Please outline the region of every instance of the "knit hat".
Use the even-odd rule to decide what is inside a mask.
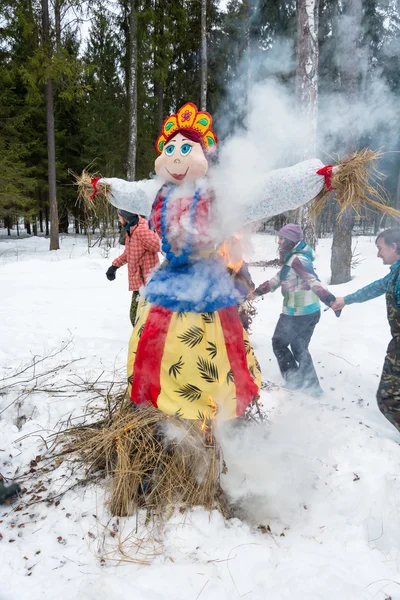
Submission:
[[[296,224],[291,223],[286,225],[278,232],[278,236],[280,236],[288,240],[297,244],[299,242],[304,238],[303,232],[300,226]]]
[[[133,213],[131,213],[125,210],[119,209],[118,210],[118,216],[120,216],[125,219],[128,223],[132,221],[137,215]]]

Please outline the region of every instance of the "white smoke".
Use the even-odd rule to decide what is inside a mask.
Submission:
[[[237,514],[256,524],[275,518],[287,523],[291,522],[302,507],[310,503],[314,495],[317,478],[317,462],[324,453],[326,449],[320,447],[320,443],[310,438],[309,431],[315,416],[302,410],[300,415],[298,410],[288,413],[273,423],[268,422],[264,425],[254,424],[238,427],[236,422],[218,427],[218,438],[228,470],[221,478],[221,484]]]
[[[294,81],[295,59],[293,44],[286,40],[277,40],[271,48],[258,53],[246,54],[233,84],[227,95],[226,105],[220,109],[214,120],[217,131],[221,131],[224,138],[220,145],[218,165],[213,169],[212,178],[217,188],[225,190],[217,197],[221,213],[238,212],[249,200],[254,182],[263,173],[270,170],[289,166],[303,159],[311,125],[300,110],[296,102]],[[346,89],[346,84],[328,87],[321,79],[318,106],[318,131],[316,143],[316,158],[320,158],[325,164],[335,163],[342,156],[350,140],[377,148],[382,146],[384,151],[398,151],[399,136],[395,124],[399,122],[400,112],[400,101],[390,89],[378,65],[369,60],[367,48],[350,48],[353,56],[349,56],[349,45],[343,42],[354,37],[354,30],[361,26],[355,22],[356,17],[340,16],[337,23],[336,56],[334,62],[346,76],[346,70],[358,68],[360,75],[353,90]],[[392,41],[384,47],[389,56],[394,56],[398,48]]]

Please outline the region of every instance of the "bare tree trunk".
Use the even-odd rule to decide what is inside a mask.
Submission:
[[[207,0],[201,0],[201,100],[200,102],[201,110],[205,111],[207,104],[207,73],[208,69],[207,64]]]
[[[61,6],[62,0],[55,0],[54,4],[55,26],[55,31],[56,47],[57,51],[60,49],[61,45]]]
[[[338,207],[337,207],[333,232],[333,236],[331,252],[331,284],[338,284],[347,282],[351,280],[352,245],[352,231],[354,224],[355,218],[352,211],[347,210],[340,220],[337,219]]]
[[[162,41],[164,30],[164,22],[165,0],[156,0],[155,4],[156,14],[156,18],[157,36],[155,36],[154,60],[156,69],[156,74],[154,84],[154,90],[157,109],[157,136],[161,130],[164,120],[164,109],[163,105],[164,95],[164,75],[162,65]]]
[[[400,210],[400,173],[399,171],[398,184],[397,182],[396,199],[395,206],[397,210]],[[400,3],[400,0],[399,1]]]
[[[362,0],[346,0],[343,5],[343,11],[337,28],[338,38],[338,56],[341,87],[351,107],[359,97],[359,76],[362,66],[362,59],[360,50],[362,17],[363,15]],[[355,220],[355,215],[353,209],[347,209],[341,220],[334,220],[331,260],[331,284],[338,284],[345,283],[351,280],[352,244],[352,231]],[[344,144],[344,148],[347,152],[356,150],[358,144],[357,135],[350,130]]]
[[[131,0],[130,4],[129,39],[129,86],[128,88],[129,138],[127,164],[127,179],[131,181],[135,180],[137,144],[137,23],[136,0]]]
[[[50,250],[55,250],[59,249],[59,236],[58,209],[56,191],[56,164],[55,143],[54,116],[53,97],[52,80],[48,78],[45,86],[46,106],[48,153],[48,178],[49,196],[50,218]],[[41,0],[42,7],[43,39],[49,57],[51,53],[50,46],[49,11],[48,4],[48,0]]]
[[[315,157],[316,145],[317,112],[318,100],[318,62],[319,58],[318,39],[318,28],[319,0],[296,0],[297,12],[297,55],[296,78],[296,95],[302,117],[308,125],[308,132],[304,147],[304,158]],[[298,213],[298,221],[302,226],[306,240],[314,249],[316,244],[316,223],[310,212],[310,207],[304,206]]]
[[[50,232],[49,225],[49,213],[48,208],[49,207],[45,206],[45,236],[48,237]]]

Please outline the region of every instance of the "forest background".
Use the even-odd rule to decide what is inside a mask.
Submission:
[[[50,249],[58,249],[58,232],[67,233],[72,224],[76,233],[86,233],[89,223],[82,206],[77,203],[72,172],[80,173],[85,166],[106,176],[133,179],[150,177],[156,154],[154,144],[165,117],[189,100],[213,114],[216,132],[222,143],[234,127],[246,127],[246,103],[256,83],[272,77],[314,111],[317,131],[325,111],[318,112],[318,94],[338,94],[350,103],[368,98],[376,81],[380,86],[374,110],[379,112],[379,95],[388,96],[400,107],[400,0],[232,0],[227,3],[213,0],[91,0],[0,0],[0,220],[7,233],[24,226],[27,233],[51,235]],[[397,122],[387,123],[391,135],[383,141],[381,121],[377,118],[366,131],[341,133],[334,149],[341,153],[368,145],[377,149],[383,142],[385,154],[380,167],[390,203],[400,209],[400,132]],[[348,239],[355,224],[365,233],[390,223],[371,210],[360,217],[348,214],[336,232],[340,247]],[[335,207],[331,201],[317,222],[318,236],[337,230]],[[322,154],[314,146],[311,154]]]

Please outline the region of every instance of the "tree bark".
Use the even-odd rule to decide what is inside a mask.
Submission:
[[[201,0],[201,94],[200,96],[201,100],[200,102],[201,110],[205,111],[207,104],[207,74],[208,70],[207,63],[207,0]]]
[[[48,78],[45,85],[46,109],[48,157],[48,178],[49,196],[50,218],[50,250],[55,250],[59,249],[59,235],[58,210],[56,190],[56,164],[55,141],[53,95],[52,79]],[[43,40],[49,57],[51,56],[50,41],[49,11],[48,4],[48,0],[41,0],[42,10],[43,36]]]
[[[155,38],[154,59],[156,70],[154,85],[154,90],[157,109],[157,136],[161,130],[164,120],[164,109],[163,105],[164,97],[164,79],[162,53],[162,42],[164,30],[164,22],[165,0],[156,0],[155,4],[156,20],[157,35]]]
[[[338,56],[341,87],[350,105],[353,106],[359,95],[359,77],[362,64],[360,49],[362,16],[363,16],[362,0],[345,0],[343,7],[343,12],[337,28],[338,38]],[[347,209],[341,220],[335,219],[333,231],[331,254],[331,284],[338,284],[345,283],[351,280],[352,244],[352,231],[355,220],[353,209]],[[344,148],[347,152],[356,150],[358,145],[357,136],[350,130],[344,144]]]
[[[317,112],[318,98],[318,61],[319,57],[318,38],[319,0],[296,0],[297,16],[297,54],[296,77],[296,96],[301,116],[308,125],[307,140],[305,140],[303,158],[315,157],[316,145]],[[305,206],[299,210],[297,220],[303,229],[306,241],[315,249],[316,243],[316,225],[315,220],[311,214],[309,206]]]
[[[136,166],[137,140],[137,23],[136,0],[131,0],[130,5],[129,36],[129,76],[128,99],[129,138],[127,164],[127,179],[132,182],[135,178]]]
[[[352,230],[354,225],[355,217],[353,212],[348,210],[342,217],[339,222],[336,217],[336,223],[334,228],[331,255],[331,284],[340,284],[351,280],[352,245]],[[337,208],[336,213],[339,212]]]
[[[395,206],[397,210],[400,210],[400,173],[399,171],[398,184],[397,182],[396,197],[396,201]],[[400,3],[400,0],[399,1]]]
[[[48,208],[49,207],[45,206],[45,236],[48,237],[50,233],[49,224],[49,213]]]
[[[61,46],[61,4],[62,0],[55,0],[54,6],[55,26],[55,31],[56,47],[57,51],[59,51]]]

